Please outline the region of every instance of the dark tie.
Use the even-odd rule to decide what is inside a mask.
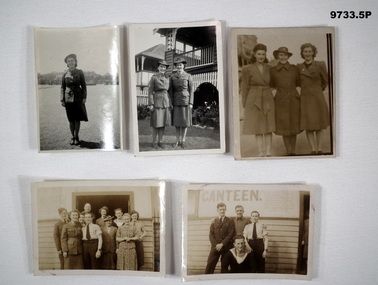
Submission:
[[[252,239],[255,240],[257,239],[256,222],[255,224],[254,222],[253,228]]]
[[[87,226],[86,232],[86,236],[87,240],[91,240],[90,232],[89,227],[89,223]]]

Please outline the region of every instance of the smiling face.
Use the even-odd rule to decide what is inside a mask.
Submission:
[[[167,68],[165,65],[159,65],[158,68],[159,73],[160,73],[164,74]]]
[[[135,214],[132,214],[131,218],[133,222],[136,222],[138,218],[138,214],[137,213],[133,213]]]
[[[234,243],[233,243],[236,250],[236,251],[240,253],[240,252],[244,252],[245,250],[245,242],[243,238],[239,238],[235,239]]]
[[[288,61],[289,57],[290,56],[286,53],[280,52],[278,54],[278,59],[280,62],[280,63],[284,64]]]
[[[129,215],[125,215],[124,214],[123,219],[126,224],[129,223],[130,223],[130,216]]]
[[[84,218],[86,223],[86,224],[90,224],[92,221],[92,215],[90,213],[86,213]]]
[[[121,210],[117,210],[116,212],[115,210],[115,216],[119,219],[121,219],[123,214]]]
[[[307,47],[303,49],[302,54],[302,55],[306,62],[307,61],[312,61],[314,57],[314,52],[312,48],[311,47]]]
[[[79,218],[79,222],[82,223],[86,222],[85,221],[85,215],[81,214],[80,214]]]
[[[104,209],[102,209],[101,212],[101,216],[102,218],[106,217],[107,213],[108,212]]]
[[[77,222],[78,220],[78,216],[79,216],[77,212],[72,212],[70,216],[71,221],[73,222]]]
[[[266,58],[266,54],[265,50],[257,50],[254,55],[256,59],[256,62],[261,64],[262,63],[263,63]]]
[[[252,212],[251,215],[251,221],[254,223],[258,222],[259,218],[259,213],[255,212]]]
[[[62,220],[66,220],[67,218],[67,212],[68,211],[64,210],[60,213],[60,216]]]
[[[178,63],[174,66],[176,66],[178,72],[182,72],[184,69],[185,68],[183,63]]]
[[[88,203],[87,202],[84,206],[84,211],[87,213],[91,212],[91,205]]]
[[[105,226],[110,227],[112,225],[112,221],[111,220],[107,220],[106,222],[105,220]]]
[[[220,206],[217,210],[217,211],[219,215],[219,217],[224,217],[225,215],[226,210],[226,206]]]
[[[67,59],[67,65],[69,69],[74,69],[76,65],[76,63],[75,59],[70,57],[70,58]]]

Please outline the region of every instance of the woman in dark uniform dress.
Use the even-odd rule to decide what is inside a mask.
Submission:
[[[275,116],[274,99],[269,85],[270,79],[270,66],[266,63],[268,62],[266,56],[267,47],[263,44],[257,44],[253,50],[254,54],[252,58],[252,64],[244,66],[242,69],[242,81],[241,88],[243,107],[245,108],[244,115],[243,134],[248,135],[255,135],[260,157],[264,155],[264,145],[266,150],[266,156],[271,156],[272,132],[275,131]]]
[[[322,154],[323,131],[330,125],[328,107],[323,92],[328,84],[328,76],[325,61],[315,61],[314,59],[317,53],[317,48],[310,43],[306,43],[301,46],[301,56],[305,61],[302,63],[297,65],[300,71],[301,83],[301,112],[300,129],[306,131],[306,135],[311,148],[311,154]]]
[[[117,250],[116,241],[117,227],[113,226],[113,221],[111,216],[108,216],[104,218],[104,225],[101,229],[103,242],[101,256],[102,254],[102,269],[105,269],[112,270],[116,269],[116,248]]]
[[[65,107],[67,116],[69,123],[70,129],[72,136],[70,143],[72,145],[79,145],[80,143],[79,137],[80,125],[80,121],[88,121],[87,113],[85,105],[87,96],[86,84],[83,71],[76,68],[77,64],[77,58],[75,54],[69,54],[64,60],[68,67],[68,70],[64,72],[62,80],[60,101],[63,107]]]
[[[173,145],[173,147],[181,146],[185,150],[186,146],[185,139],[186,141],[187,128],[192,125],[192,110],[194,97],[193,92],[194,92],[193,87],[192,76],[184,71],[186,62],[183,58],[177,58],[174,62],[177,72],[170,77],[170,81],[169,92],[172,99],[173,109],[173,124],[176,128],[176,141]]]
[[[300,77],[298,68],[288,62],[289,57],[292,55],[285,46],[274,51],[273,54],[278,61],[277,65],[270,70],[270,75],[271,79],[270,84],[272,88],[276,88],[277,90],[275,97],[275,113],[276,129],[275,134],[283,136],[285,147],[288,155],[295,155],[296,141],[297,134],[301,133],[300,124],[300,95],[295,87],[300,86]]]
[[[136,227],[131,223],[131,216],[127,213],[123,215],[124,219],[124,224],[118,228],[116,236],[116,240],[118,243],[117,266],[117,270],[130,270],[137,271],[137,259],[135,241],[138,239]]]
[[[139,217],[139,213],[134,210],[130,213],[132,224],[135,226],[138,233],[138,240],[135,241],[136,247],[138,270],[140,270],[144,264],[144,253],[143,238],[146,236],[147,232],[145,231],[143,222],[139,221],[138,222]]]
[[[169,65],[163,60],[159,61],[158,70],[159,72],[151,77],[149,84],[149,105],[151,113],[151,122],[153,142],[153,148],[156,149],[159,147],[163,149],[162,141],[165,129],[165,126],[171,126],[171,101],[169,97],[168,91],[169,87],[169,79],[165,75],[165,71]]]
[[[82,239],[83,235],[82,230],[82,225],[78,222],[79,214],[80,214],[78,210],[74,210],[69,213],[70,221],[62,227],[62,233],[61,242],[64,259],[64,270],[77,269],[84,269]]]

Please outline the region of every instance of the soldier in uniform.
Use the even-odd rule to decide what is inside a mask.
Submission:
[[[60,218],[60,220],[59,221],[55,223],[54,228],[54,235],[53,233],[55,245],[59,255],[60,265],[60,269],[63,270],[64,268],[64,261],[61,243],[62,230],[63,226],[67,223],[67,210],[64,208],[59,208],[58,211]]]
[[[243,235],[246,241],[246,246],[248,251],[253,251],[255,256],[257,273],[265,273],[265,260],[268,250],[268,234],[266,225],[258,222],[260,215],[258,211],[251,211],[251,224],[247,225],[244,230]]]
[[[213,274],[216,266],[220,257],[227,253],[232,246],[231,240],[234,235],[234,223],[232,219],[225,216],[226,210],[226,205],[222,202],[217,204],[217,211],[219,216],[212,221],[210,228],[209,239],[211,243],[211,249],[208,257],[207,264],[205,271],[205,274]]]

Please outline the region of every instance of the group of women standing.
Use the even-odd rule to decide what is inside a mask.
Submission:
[[[192,125],[192,110],[194,97],[193,94],[193,87],[192,76],[184,71],[186,62],[183,58],[178,58],[173,62],[177,72],[168,78],[166,77],[165,73],[168,66],[167,62],[163,60],[158,62],[158,73],[152,76],[149,83],[149,106],[151,113],[152,141],[152,145],[154,149],[165,149],[163,142],[163,138],[165,127],[173,125],[176,129],[176,141],[172,146],[175,148],[180,147],[183,149],[187,148],[186,141],[187,128]]]
[[[143,223],[139,221],[139,213],[135,211],[123,214],[120,208],[115,210],[117,217],[114,221],[112,216],[108,215],[109,211],[105,205],[99,211],[101,218],[97,219],[96,224],[101,227],[102,244],[100,252],[101,252],[101,269],[112,270],[140,270],[144,264],[144,258],[143,239],[146,234]],[[54,239],[60,260],[60,269],[70,270],[71,269],[84,269],[83,253],[83,233],[87,226],[78,220],[81,215],[90,214],[94,217],[93,213],[85,211],[81,213],[77,210],[73,210],[68,213],[66,209],[60,208],[58,211],[61,219],[54,225]]]
[[[244,109],[244,117],[243,134],[255,135],[258,148],[259,156],[271,156],[272,142],[272,133],[282,136],[287,155],[296,155],[296,139],[298,134],[305,130],[312,154],[322,154],[323,131],[329,126],[329,110],[323,92],[328,84],[328,77],[325,62],[314,60],[318,49],[310,43],[306,43],[301,46],[301,56],[305,61],[296,66],[289,63],[289,59],[293,54],[285,47],[281,47],[274,51],[273,55],[278,62],[274,67],[270,66],[267,59],[267,48],[264,44],[258,43],[253,50],[252,64],[244,66],[242,70],[242,81],[241,88],[242,102]],[[301,93],[298,92],[297,87],[301,87]]]

